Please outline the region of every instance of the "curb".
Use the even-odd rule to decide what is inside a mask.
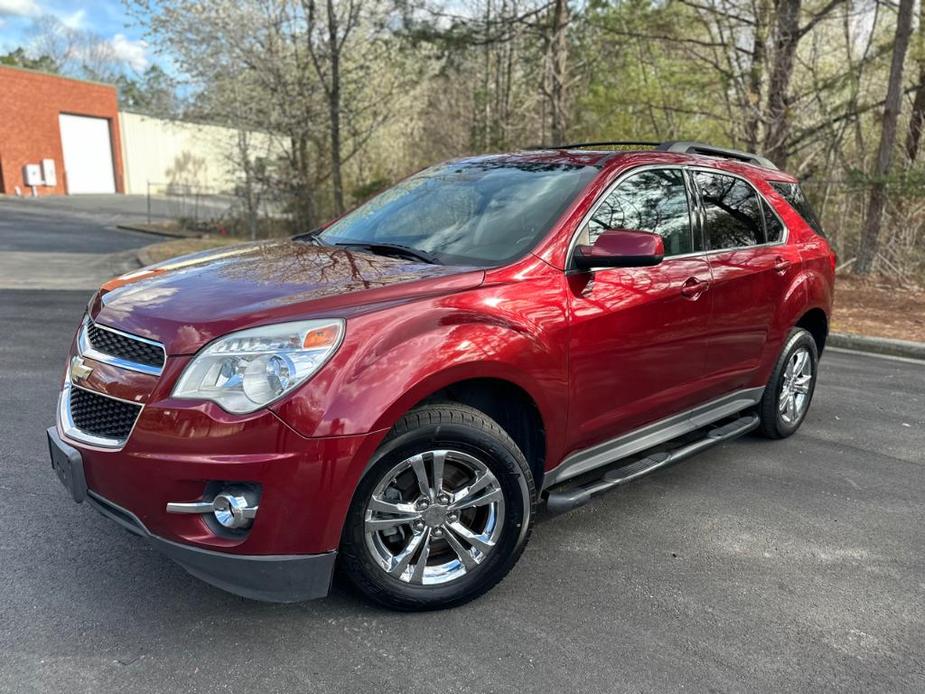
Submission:
[[[159,227],[140,224],[119,224],[115,227],[122,230],[145,233],[157,236],[175,238],[199,238],[202,234],[195,232],[190,232],[171,230]]]
[[[154,262],[146,251],[146,247],[137,250],[136,255],[136,259],[138,262],[140,267],[146,267],[154,264]]]
[[[864,352],[922,360],[925,360],[925,343],[910,341],[870,337],[847,333],[830,333],[826,342],[827,346]]]

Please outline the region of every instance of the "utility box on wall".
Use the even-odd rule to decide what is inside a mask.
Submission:
[[[26,186],[39,186],[43,184],[42,172],[39,164],[26,164],[23,168],[23,178]]]
[[[45,186],[53,187],[57,185],[56,168],[54,159],[46,159],[48,158],[42,160],[42,176]]]

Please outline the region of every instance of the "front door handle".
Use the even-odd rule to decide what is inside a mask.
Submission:
[[[705,292],[709,285],[709,282],[701,280],[695,277],[690,277],[681,285],[681,293],[683,297],[693,300],[697,299]]]
[[[775,264],[774,268],[777,273],[782,275],[786,273],[792,266],[792,262],[780,256],[775,257]]]

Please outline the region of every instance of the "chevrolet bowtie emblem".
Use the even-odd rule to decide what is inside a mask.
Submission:
[[[88,367],[80,356],[74,356],[71,361],[70,373],[74,380],[82,380],[88,378],[93,371],[92,367]]]

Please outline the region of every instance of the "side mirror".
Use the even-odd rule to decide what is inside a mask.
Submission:
[[[592,246],[582,245],[576,246],[573,256],[573,265],[579,269],[586,270],[607,267],[636,267],[657,265],[664,258],[664,243],[662,237],[651,232],[623,229],[603,231]]]

